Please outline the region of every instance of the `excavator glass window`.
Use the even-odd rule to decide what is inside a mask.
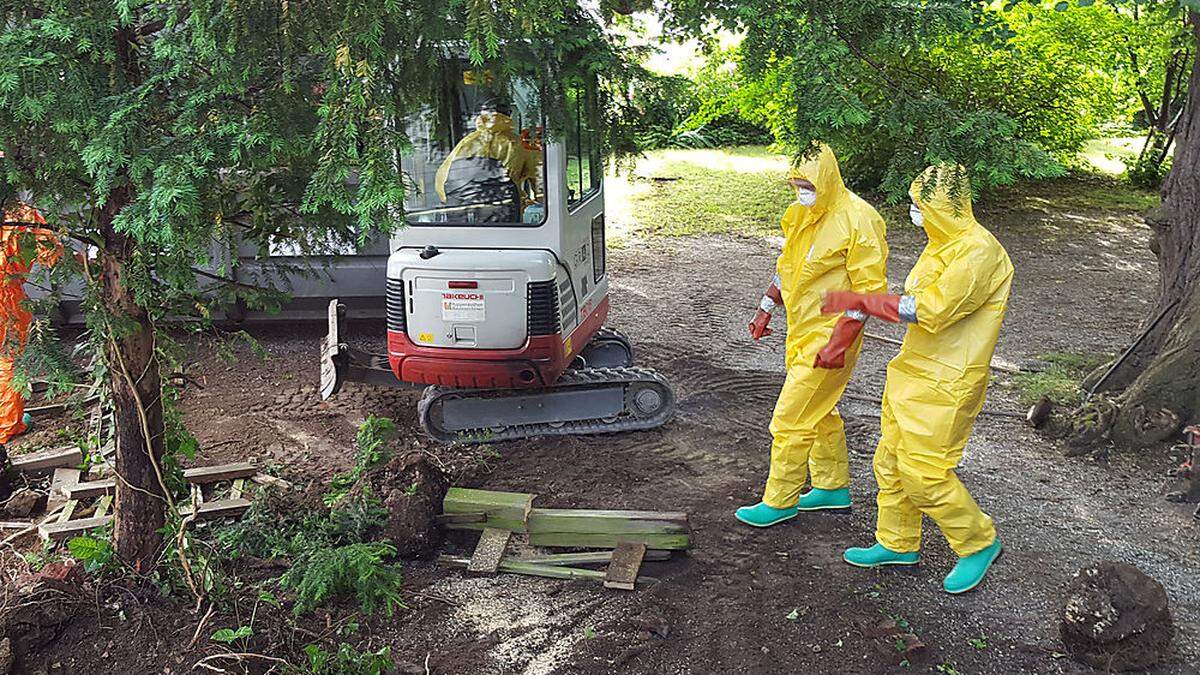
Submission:
[[[502,81],[500,74],[487,69],[473,69],[466,61],[450,60],[443,66],[438,103],[409,121],[407,131],[414,148],[401,159],[408,180],[405,208],[409,225],[504,226],[520,225],[537,226],[545,222],[545,157],[536,92],[528,83],[517,80]]]
[[[601,184],[603,169],[598,135],[596,131],[596,114],[595,99],[585,88],[570,88],[566,93],[567,120],[564,136],[567,155],[567,176],[568,206],[572,208],[585,201],[597,192]]]

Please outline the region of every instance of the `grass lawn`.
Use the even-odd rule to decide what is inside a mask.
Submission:
[[[620,247],[633,236],[676,236],[719,233],[755,235],[780,235],[779,220],[795,195],[785,182],[789,159],[759,145],[734,148],[649,151],[630,172],[610,174],[605,182],[611,244]],[[1090,211],[1145,212],[1159,203],[1157,192],[1139,189],[1115,177],[1099,174],[1087,174],[1037,182],[1023,182],[997,190],[978,199],[982,213],[1016,207],[1046,210],[1075,209]],[[907,203],[888,204],[876,195],[863,195],[884,217],[890,226],[908,227]]]

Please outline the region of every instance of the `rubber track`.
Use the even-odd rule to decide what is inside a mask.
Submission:
[[[585,356],[589,348],[600,343],[613,342],[620,344],[624,349],[627,356],[625,363],[618,365],[603,366],[602,368],[627,368],[632,366],[634,359],[634,353],[631,341],[624,333],[616,329],[606,326],[602,326],[596,333],[591,341],[582,351],[580,355]],[[579,368],[578,370],[590,369],[588,368]]]
[[[489,428],[467,429],[452,432],[433,427],[431,412],[437,402],[451,398],[500,397],[508,395],[527,394],[537,390],[498,389],[488,390],[456,389],[434,385],[426,388],[418,404],[418,414],[421,425],[428,435],[439,442],[473,444],[522,439],[543,436],[557,436],[603,434],[657,428],[671,419],[675,408],[675,393],[665,378],[653,370],[642,368],[598,368],[566,371],[554,385],[540,391],[554,391],[566,389],[607,389],[611,387],[643,383],[656,385],[663,397],[664,404],[658,414],[645,418],[638,418],[628,410],[611,422],[597,418],[552,425],[548,423],[510,426],[499,430]]]

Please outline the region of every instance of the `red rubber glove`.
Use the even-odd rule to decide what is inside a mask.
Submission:
[[[821,311],[826,314],[843,312],[854,310],[894,323],[900,323],[899,307],[901,296],[888,294],[861,294],[848,291],[829,291],[824,294]]]
[[[863,322],[843,315],[836,323],[828,343],[817,353],[814,364],[814,368],[837,369],[845,367],[845,353],[854,343],[864,326]]]
[[[753,319],[748,326],[751,337],[755,340],[757,340],[774,332],[768,326],[773,315],[760,309],[756,311]]]

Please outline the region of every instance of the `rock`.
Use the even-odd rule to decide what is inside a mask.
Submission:
[[[15,518],[26,518],[33,514],[41,501],[42,495],[34,491],[27,488],[21,488],[11,494],[5,503],[3,511],[7,516]]]
[[[387,465],[370,471],[361,478],[349,494],[351,498],[368,495],[379,500],[387,513],[386,524],[371,533],[373,538],[387,538],[396,548],[400,558],[416,558],[430,555],[442,542],[442,532],[435,517],[441,513],[443,501],[448,489],[448,483],[441,471],[420,452],[413,452],[393,458]]]
[[[1111,671],[1145,670],[1171,657],[1174,632],[1167,595],[1162,585],[1133,566],[1124,563],[1105,561],[1080,569],[1068,585],[1062,607],[1060,632],[1065,645],[1074,658],[1093,667]]]
[[[9,675],[12,671],[15,659],[12,649],[11,640],[7,638],[0,639],[0,675]]]

